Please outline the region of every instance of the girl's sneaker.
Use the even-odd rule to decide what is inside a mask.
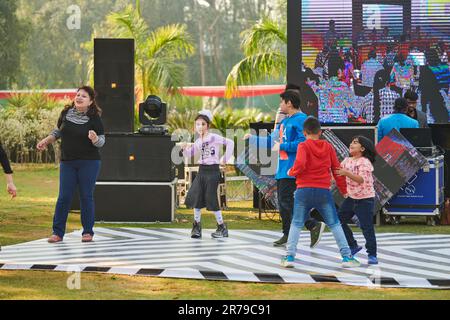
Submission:
[[[217,226],[217,230],[211,234],[212,238],[221,238],[228,237],[228,231],[227,227],[225,223],[218,225]]]
[[[344,257],[342,261],[342,267],[344,268],[348,268],[359,267],[361,265],[359,261],[352,257]]]
[[[294,266],[294,260],[295,260],[293,256],[289,255],[285,256],[284,256],[281,261],[281,266],[287,268],[293,268]]]
[[[378,260],[376,256],[368,256],[368,264],[370,265],[374,265],[378,264]]]
[[[191,233],[191,238],[193,238],[197,239],[202,237],[202,233],[201,222],[198,222],[194,221]]]

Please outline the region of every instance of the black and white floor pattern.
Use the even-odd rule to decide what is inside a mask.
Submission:
[[[203,230],[203,239],[190,239],[190,230],[185,229],[104,228],[99,227],[95,229],[94,243],[81,243],[80,231],[67,234],[63,243],[49,244],[43,239],[16,245],[2,247],[0,254],[0,270],[39,270],[95,272],[118,274],[198,279],[284,283],[340,283],[351,285],[373,287],[442,288],[450,288],[450,235],[420,235],[400,233],[383,233],[377,235],[380,265],[376,266],[367,266],[367,255],[362,251],[356,256],[362,263],[362,267],[350,269],[341,269],[338,251],[331,233],[325,233],[320,244],[314,249],[309,249],[309,232],[302,232],[295,268],[287,269],[280,267],[280,259],[285,253],[284,248],[273,247],[272,242],[280,237],[280,232],[261,230],[230,230],[230,237],[223,239],[212,239],[209,234],[215,230]],[[361,234],[355,234],[359,244],[363,245],[364,241]]]

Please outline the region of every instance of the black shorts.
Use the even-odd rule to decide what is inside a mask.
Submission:
[[[200,165],[199,171],[194,180],[189,190],[185,200],[185,205],[190,208],[194,208],[199,209],[205,208],[209,211],[219,211],[220,209],[218,199],[217,191],[220,181],[220,174],[221,176],[219,165]]]

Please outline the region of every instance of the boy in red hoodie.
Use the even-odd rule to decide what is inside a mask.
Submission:
[[[339,219],[336,211],[334,199],[330,190],[331,184],[331,173],[333,175],[339,190],[345,197],[347,194],[345,177],[337,175],[336,171],[340,169],[340,164],[337,158],[336,153],[332,145],[324,140],[320,140],[321,132],[320,122],[314,117],[308,117],[304,123],[303,131],[306,141],[298,145],[297,153],[295,163],[288,173],[291,176],[296,177],[296,181],[297,189],[294,196],[294,210],[287,245],[287,255],[283,257],[281,265],[284,267],[294,267],[294,263],[300,232],[304,225],[305,220],[309,218],[309,212],[314,208],[319,211],[328,227],[330,228],[336,241],[343,259],[342,264],[343,267],[360,267],[360,262],[353,258]]]

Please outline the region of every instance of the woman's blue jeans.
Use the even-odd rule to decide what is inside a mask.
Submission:
[[[57,200],[53,222],[53,234],[57,235],[62,238],[64,237],[68,215],[70,209],[75,188],[79,186],[81,217],[81,221],[83,228],[83,234],[94,234],[93,229],[95,219],[94,208],[94,199],[93,195],[97,178],[100,168],[101,160],[73,160],[71,161],[61,161],[60,166],[60,176],[59,195]]]

